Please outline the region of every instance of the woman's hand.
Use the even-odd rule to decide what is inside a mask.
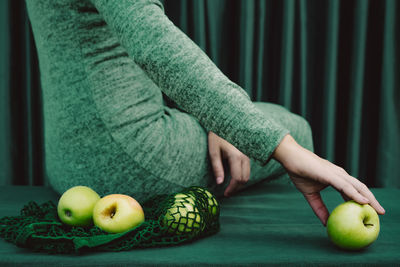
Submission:
[[[210,131],[208,134],[208,147],[210,158],[217,184],[222,184],[224,180],[224,173],[223,160],[227,160],[230,168],[231,177],[232,177],[230,182],[224,193],[225,196],[231,196],[235,192],[240,189],[241,189],[242,185],[248,182],[250,175],[250,159],[231,144],[214,133]]]
[[[335,165],[327,160],[321,158],[312,152],[300,146],[290,135],[286,135],[273,153],[273,157],[281,163],[287,171],[296,188],[302,193],[317,216],[325,226],[329,215],[329,213],[320,196],[320,191],[330,185],[340,192],[345,201],[352,199],[361,204],[369,203],[379,214],[384,214],[385,211],[365,184],[364,184],[357,179],[351,176],[342,168]]]

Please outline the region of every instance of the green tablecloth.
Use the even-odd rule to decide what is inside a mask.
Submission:
[[[0,266],[16,265],[65,266],[112,266],[129,265],[135,266],[146,265],[225,265],[229,266],[240,265],[306,265],[355,266],[359,265],[392,266],[400,266],[400,189],[371,189],[386,211],[386,215],[380,216],[381,230],[378,240],[363,252],[348,252],[340,250],[333,246],[328,239],[325,228],[316,217],[302,196],[293,186],[271,183],[263,183],[248,189],[231,198],[221,200],[221,230],[216,235],[191,243],[173,247],[144,249],[121,252],[106,252],[75,256],[41,254],[17,247],[0,239]],[[17,215],[24,204],[31,200],[41,203],[50,200],[57,201],[58,195],[46,187],[6,186],[0,188],[0,217]],[[330,211],[343,201],[338,193],[329,187],[323,191],[322,195]]]

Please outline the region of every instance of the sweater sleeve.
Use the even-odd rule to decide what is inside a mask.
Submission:
[[[282,139],[289,131],[277,122],[267,117],[257,109],[244,90],[225,76],[204,52],[188,37],[168,19],[164,12],[163,5],[157,0],[120,0],[116,1],[100,0],[91,0],[94,5],[109,26],[116,34],[130,56],[138,64],[169,98],[173,100],[184,111],[194,116],[207,131],[212,131],[232,144],[243,153],[264,165],[268,162],[273,152]]]

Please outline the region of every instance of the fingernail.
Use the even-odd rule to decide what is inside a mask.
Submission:
[[[217,177],[217,184],[221,184],[223,180],[223,178],[221,177]]]

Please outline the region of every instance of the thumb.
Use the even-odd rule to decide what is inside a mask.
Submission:
[[[329,213],[323,201],[319,192],[314,192],[316,193],[305,193],[304,196],[307,201],[316,215],[320,220],[323,224],[325,227],[329,216]]]

